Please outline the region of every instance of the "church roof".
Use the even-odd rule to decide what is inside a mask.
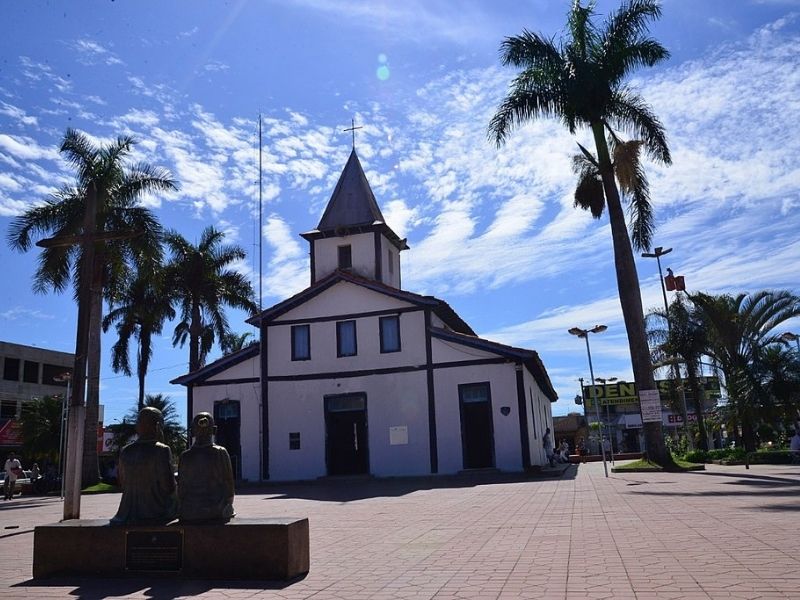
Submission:
[[[530,350],[506,345],[481,338],[477,336],[430,326],[431,335],[437,338],[451,341],[489,352],[521,361],[533,376],[542,391],[551,402],[555,402],[558,397],[553,387],[548,374],[537,352]]]
[[[318,231],[324,231],[385,222],[354,148],[342,172],[324,213],[317,227]]]
[[[307,240],[318,238],[377,230],[385,234],[394,245],[401,250],[408,248],[405,238],[401,240],[386,223],[356,153],[353,149],[344,168],[318,225],[316,229],[300,234]]]
[[[197,370],[178,377],[170,381],[171,384],[179,384],[186,385],[200,381],[204,381],[243,361],[258,355],[260,351],[260,342],[253,342],[247,346],[230,354],[226,355],[215,361]]]

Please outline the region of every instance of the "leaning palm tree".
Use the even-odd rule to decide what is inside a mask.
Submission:
[[[169,291],[164,284],[164,272],[159,263],[148,263],[140,266],[137,271],[110,300],[110,310],[103,320],[103,330],[107,331],[111,325],[115,323],[118,339],[112,348],[112,370],[130,376],[132,372],[129,359],[129,346],[131,337],[136,338],[137,346],[136,371],[138,382],[138,400],[137,404],[139,411],[144,407],[145,393],[145,379],[153,353],[152,341],[154,335],[160,335],[165,321],[175,318],[175,312],[172,306]]]
[[[652,159],[668,165],[671,161],[663,127],[641,97],[624,82],[637,67],[654,65],[668,58],[669,53],[659,42],[647,36],[649,23],[661,15],[660,5],[654,0],[629,0],[599,28],[593,20],[593,2],[584,8],[577,0],[569,11],[567,37],[558,44],[546,36],[525,30],[521,35],[508,38],[502,43],[501,62],[521,69],[489,125],[489,135],[500,147],[514,129],[527,121],[556,116],[573,135],[579,127],[587,127],[593,136],[595,153],[580,147],[586,165],[579,165],[580,174],[576,200],[579,205],[589,207],[597,217],[604,206],[608,211],[612,236],[619,295],[626,327],[635,381],[640,390],[655,389],[638,279],[617,180],[628,197],[633,214],[633,240],[637,248],[648,248],[652,231],[652,217],[638,158],[640,148]],[[644,427],[648,454],[653,461],[666,466],[674,464],[664,444],[660,423],[646,423]],[[633,142],[621,141],[618,131],[632,134]],[[611,137],[613,144],[609,147],[606,135]]]
[[[704,393],[699,384],[698,375],[700,371],[702,357],[706,354],[709,342],[707,332],[701,316],[693,305],[679,295],[668,307],[668,313],[661,310],[653,311],[647,315],[648,335],[653,345],[653,355],[656,362],[668,361],[677,356],[685,367],[689,388],[691,392],[699,433],[699,444],[701,449],[708,450],[708,441],[704,416]]]
[[[759,421],[758,400],[761,384],[758,377],[758,362],[768,347],[781,342],[781,337],[775,330],[787,320],[800,316],[800,298],[786,291],[763,290],[752,294],[724,295],[713,296],[699,293],[690,296],[692,301],[698,308],[710,338],[709,354],[719,364],[724,375],[730,404],[733,408],[737,424],[741,426],[744,445],[747,451],[755,451],[756,444],[755,429]]]
[[[179,322],[173,334],[173,344],[182,346],[189,340],[189,371],[195,371],[202,366],[205,356],[215,340],[222,340],[229,331],[224,306],[255,312],[258,306],[253,302],[254,292],[244,275],[229,267],[234,263],[245,258],[245,251],[237,245],[221,245],[225,234],[210,226],[202,232],[199,244],[193,245],[175,231],[167,233],[165,240],[172,258],[167,267],[167,283],[179,308]],[[192,417],[192,399],[189,393],[187,416],[190,421]]]
[[[87,285],[90,289],[89,334],[86,404],[86,423],[83,448],[83,485],[91,485],[99,480],[96,439],[99,408],[100,340],[103,295],[116,287],[125,274],[126,268],[139,257],[147,257],[159,252],[160,225],[150,210],[137,204],[141,195],[150,192],[174,190],[177,186],[168,171],[143,163],[129,164],[127,160],[136,142],[132,137],[123,136],[108,144],[97,146],[84,134],[68,128],[59,151],[76,170],[76,184],[63,188],[44,203],[30,208],[14,220],[9,228],[8,239],[11,246],[21,251],[27,251],[33,246],[36,236],[47,235],[64,240],[75,240],[73,244],[48,246],[42,250],[33,283],[34,292],[44,293],[49,290],[63,292],[72,281],[76,299]],[[95,245],[94,269],[88,282],[80,277],[83,254],[77,241],[82,233],[90,193],[95,193],[97,233],[106,240]],[[113,236],[124,232],[125,236]]]

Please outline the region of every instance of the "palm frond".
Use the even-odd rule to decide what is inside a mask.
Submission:
[[[634,69],[640,66],[652,66],[668,58],[670,53],[657,41],[644,37],[648,31],[650,22],[661,17],[661,8],[656,0],[631,0],[623,5],[607,19],[596,46],[597,55],[593,58],[602,66],[610,81],[615,84],[620,82]]]
[[[589,210],[594,218],[598,219],[602,216],[605,206],[605,196],[600,172],[594,159],[587,150],[588,155],[578,154],[573,156],[572,165],[573,170],[578,176],[578,181],[574,195],[574,205],[585,210]]]
[[[666,135],[662,124],[639,95],[625,88],[614,91],[612,100],[609,105],[608,121],[621,130],[630,130],[634,138],[642,140],[646,151],[651,158],[664,164],[671,164],[671,158],[666,139]]]

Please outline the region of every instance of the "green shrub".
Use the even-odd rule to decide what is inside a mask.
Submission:
[[[682,460],[692,463],[704,463],[709,461],[708,452],[703,450],[694,450],[686,453],[682,458]]]
[[[750,455],[750,464],[792,464],[792,454],[787,450],[760,450]]]
[[[732,448],[716,449],[708,451],[707,458],[710,461],[716,460],[733,461],[744,461],[746,453],[743,447],[738,447],[736,448]]]

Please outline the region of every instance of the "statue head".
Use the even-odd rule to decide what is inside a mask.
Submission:
[[[153,407],[145,407],[139,412],[136,424],[136,432],[140,441],[160,440],[163,426],[163,416],[161,411]]]
[[[212,415],[207,412],[199,412],[193,419],[191,429],[192,434],[195,439],[195,445],[202,446],[213,444],[213,437],[216,433],[216,426]]]

